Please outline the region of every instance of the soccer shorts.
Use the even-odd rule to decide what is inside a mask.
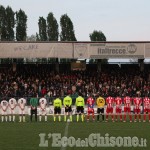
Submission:
[[[23,110],[19,108],[19,115],[24,115],[25,113],[25,109]]]
[[[77,113],[84,113],[84,107],[82,106],[77,106]]]
[[[107,113],[113,113],[113,108],[111,107],[107,107],[106,112]]]
[[[11,110],[13,109],[9,108],[9,114],[13,114],[11,115],[15,114],[15,109]]]
[[[40,115],[46,115],[47,114],[46,109],[46,107],[44,110],[40,109],[39,112]]]
[[[121,113],[122,109],[121,108],[117,108],[116,106],[116,113]]]
[[[69,107],[65,107],[65,113],[70,112],[68,113],[72,112],[72,110],[71,106]]]
[[[59,107],[55,107],[54,110],[54,114],[61,114],[61,108]]]
[[[7,111],[5,111],[1,110],[1,115],[4,116],[2,115],[7,115]]]
[[[134,109],[134,113],[135,113],[139,114],[140,112],[140,108],[136,108]]]
[[[100,114],[104,114],[104,108],[97,108],[97,113]]]
[[[94,113],[94,109],[92,108],[88,108],[87,112],[89,113],[87,114]]]
[[[150,109],[148,108],[144,108],[144,113],[150,113]]]
[[[124,112],[127,113],[127,112],[130,113],[131,112],[131,108],[129,107],[124,107]]]

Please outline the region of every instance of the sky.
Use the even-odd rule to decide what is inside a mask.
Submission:
[[[38,30],[38,20],[40,16],[44,16],[45,20],[49,12],[52,12],[59,25],[60,23],[60,18],[63,14],[67,14],[69,16],[73,23],[76,37],[78,41],[90,41],[89,34],[95,30],[102,31],[105,35],[108,41],[150,41],[150,0],[0,0],[0,4],[7,8],[8,4],[14,11],[18,11],[20,9],[24,10],[28,17],[27,26],[28,26],[27,31],[28,36],[33,34],[35,35]],[[60,25],[58,30],[61,31]]]

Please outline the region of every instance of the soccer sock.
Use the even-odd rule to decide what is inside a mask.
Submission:
[[[45,116],[45,121],[47,121],[47,116]]]
[[[64,116],[64,120],[66,123],[66,120],[67,116],[65,114]]]
[[[118,114],[116,114],[115,117],[116,121],[118,118]]]
[[[144,121],[146,121],[146,113],[144,113]]]
[[[19,116],[19,122],[23,121],[22,120],[22,116]]]
[[[70,115],[70,120],[72,123],[72,115]]]
[[[102,119],[104,122],[104,114],[102,114]]]
[[[39,119],[40,122],[42,118],[42,117],[40,114]]]
[[[124,121],[126,121],[126,114],[124,114]]]
[[[122,114],[120,114],[120,120],[122,120]]]
[[[7,116],[5,116],[5,119],[7,123]]]
[[[129,113],[130,121],[132,121],[132,115],[130,114]]]
[[[141,119],[141,115],[139,113],[138,117],[140,121]]]
[[[56,116],[54,116],[54,121],[56,121]]]
[[[108,120],[108,114],[106,114],[106,120]]]
[[[134,119],[135,121],[137,118],[137,114],[135,114]]]
[[[94,113],[93,112],[92,117],[94,121],[95,119]]]
[[[59,117],[59,121],[61,121],[61,116],[59,114],[58,119]]]
[[[81,117],[83,123],[84,120],[84,115],[82,113]]]
[[[15,122],[15,116],[13,116],[13,122]]]
[[[97,121],[99,121],[99,113],[97,116]]]
[[[32,121],[32,113],[30,117],[31,123]]]
[[[25,116],[23,116],[23,122],[25,122]]]
[[[11,121],[11,116],[9,116],[9,121]]]
[[[150,114],[148,114],[149,118],[150,121]]]
[[[2,123],[4,120],[4,116],[1,117]]]
[[[112,113],[111,116],[112,120],[114,120],[114,115]]]
[[[88,113],[87,118],[88,121],[90,117],[90,116]]]
[[[79,115],[77,113],[77,123],[79,120]]]

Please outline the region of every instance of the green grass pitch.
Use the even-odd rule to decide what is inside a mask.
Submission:
[[[63,122],[53,122],[53,121],[52,117],[47,117],[49,118],[48,122],[34,122],[34,119],[32,123],[31,123],[27,117],[27,123],[19,123],[17,119],[15,123],[11,122],[0,122],[0,150],[54,150],[78,150],[76,149],[83,150],[89,150],[93,149],[97,150],[102,149],[108,150],[123,149],[146,150],[145,149],[149,150],[150,148],[150,123],[148,122],[142,123],[144,122],[138,122],[134,123],[134,122],[131,123],[127,121],[126,123],[122,122],[112,122],[110,121],[106,123],[107,122],[91,122],[93,121],[87,122],[76,122],[76,119],[74,115],[73,121],[75,122],[70,122],[68,126],[68,134],[67,132],[68,137],[71,136],[82,139],[86,138],[92,133],[99,133],[103,136],[107,133],[111,136],[123,136],[121,137],[129,136],[133,137],[136,136],[139,138],[146,138],[147,140],[147,147],[143,148],[144,147],[131,147],[133,148],[115,147],[111,148],[105,147],[106,148],[101,147],[97,147],[91,148],[93,147],[78,148],[74,147],[58,148],[51,147],[52,142],[51,137],[48,141],[48,145],[49,144],[47,148],[39,147],[40,139],[39,134],[42,133],[47,133],[45,134],[54,133],[61,133],[63,137],[64,136],[67,123],[62,121]]]

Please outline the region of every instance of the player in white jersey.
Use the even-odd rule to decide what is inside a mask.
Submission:
[[[9,105],[7,101],[6,100],[2,100],[1,103],[1,116],[2,114],[1,119],[2,123],[4,121],[4,117],[5,115],[5,120],[7,123],[7,113],[8,105]]]
[[[46,113],[47,100],[45,98],[41,98],[39,101],[40,108],[39,115],[39,120],[40,122],[42,120],[42,116],[45,116],[45,121],[47,121],[47,111]]]
[[[22,122],[22,119],[24,123],[25,121],[25,109],[26,103],[26,99],[22,98],[21,97],[18,101],[19,113],[19,122]]]
[[[15,122],[15,109],[17,105],[16,99],[12,98],[9,100],[9,121],[13,120],[11,121]]]

